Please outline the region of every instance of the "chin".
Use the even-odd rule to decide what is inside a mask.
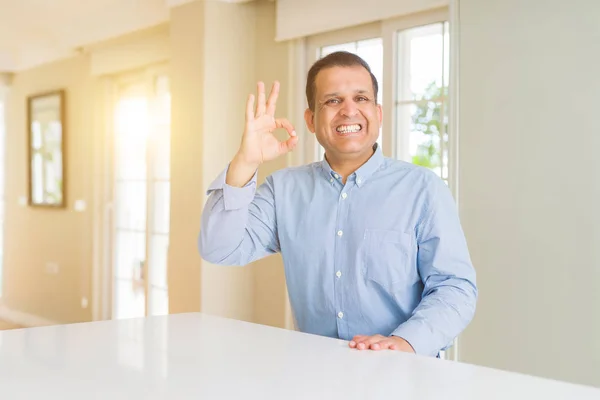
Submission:
[[[372,149],[372,145],[368,143],[362,142],[353,142],[349,141],[346,143],[338,143],[334,148],[337,153],[342,154],[346,154],[350,155],[355,154],[360,154],[368,151]]]

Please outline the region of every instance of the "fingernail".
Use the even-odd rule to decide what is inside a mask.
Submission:
[[[350,341],[349,345],[350,344],[352,346],[354,346],[356,343],[354,341]]]
[[[294,131],[296,130],[292,131],[291,135],[294,136],[296,136],[296,131]]]

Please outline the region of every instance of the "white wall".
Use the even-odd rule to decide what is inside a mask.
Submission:
[[[478,274],[480,300],[474,321],[462,337],[460,358],[464,361],[548,377],[600,386],[600,159],[597,155],[600,149],[600,0],[496,0],[492,1],[460,0],[460,211]]]
[[[205,190],[234,156],[239,147],[244,127],[245,117],[244,111],[248,93],[255,85],[254,57],[256,22],[256,7],[252,4],[231,4],[220,2],[205,2],[204,38],[205,64],[204,86],[205,96],[203,129],[204,151],[203,179]],[[202,312],[252,321],[254,310],[254,280],[252,268],[230,268],[212,265],[204,261],[202,272],[202,285],[201,290]]]
[[[244,109],[248,94],[255,93],[257,80],[264,80],[268,86],[276,79],[288,83],[288,48],[286,43],[273,42],[275,27],[275,3],[266,1],[245,3],[205,2],[196,1],[174,8],[171,13],[170,32],[170,62],[172,105],[171,222],[171,237],[169,255],[169,267],[170,313],[196,311],[265,324],[283,327],[285,323],[286,292],[282,261],[279,256],[269,257],[245,267],[229,267],[213,265],[200,259],[196,245],[196,240],[200,226],[200,214],[206,199],[206,190],[239,149],[245,121]],[[259,184],[269,174],[286,165],[284,157],[261,166],[259,173]],[[288,87],[282,87],[276,115],[286,115]]]
[[[449,0],[370,0],[366,7],[364,0],[277,0],[276,4],[277,10],[277,19],[276,40],[287,40],[345,28],[394,17],[423,11],[448,5]]]

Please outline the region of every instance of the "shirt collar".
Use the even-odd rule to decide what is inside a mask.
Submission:
[[[381,147],[378,143],[375,143],[373,147],[374,151],[373,155],[369,159],[369,160],[348,177],[348,180],[354,180],[360,188],[373,174],[381,165],[384,159]],[[341,178],[331,167],[324,156],[320,164],[328,179],[332,182],[335,180],[341,180]]]

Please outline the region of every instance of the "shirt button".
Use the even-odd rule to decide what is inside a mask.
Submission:
[[[361,179],[359,178],[355,181],[359,184],[361,183]]]
[[[330,182],[333,182],[335,180],[332,178],[331,177]]]
[[[343,233],[340,229],[337,233],[338,236],[342,236],[343,234]]]
[[[339,175],[338,174],[334,174],[334,176],[337,180],[339,177]]]
[[[346,193],[342,193],[341,197],[344,199],[346,199],[347,195]]]
[[[336,274],[337,277],[340,278],[342,274],[341,275],[341,271],[337,271]]]
[[[338,315],[338,316],[340,319],[343,318],[343,312],[339,312]]]

